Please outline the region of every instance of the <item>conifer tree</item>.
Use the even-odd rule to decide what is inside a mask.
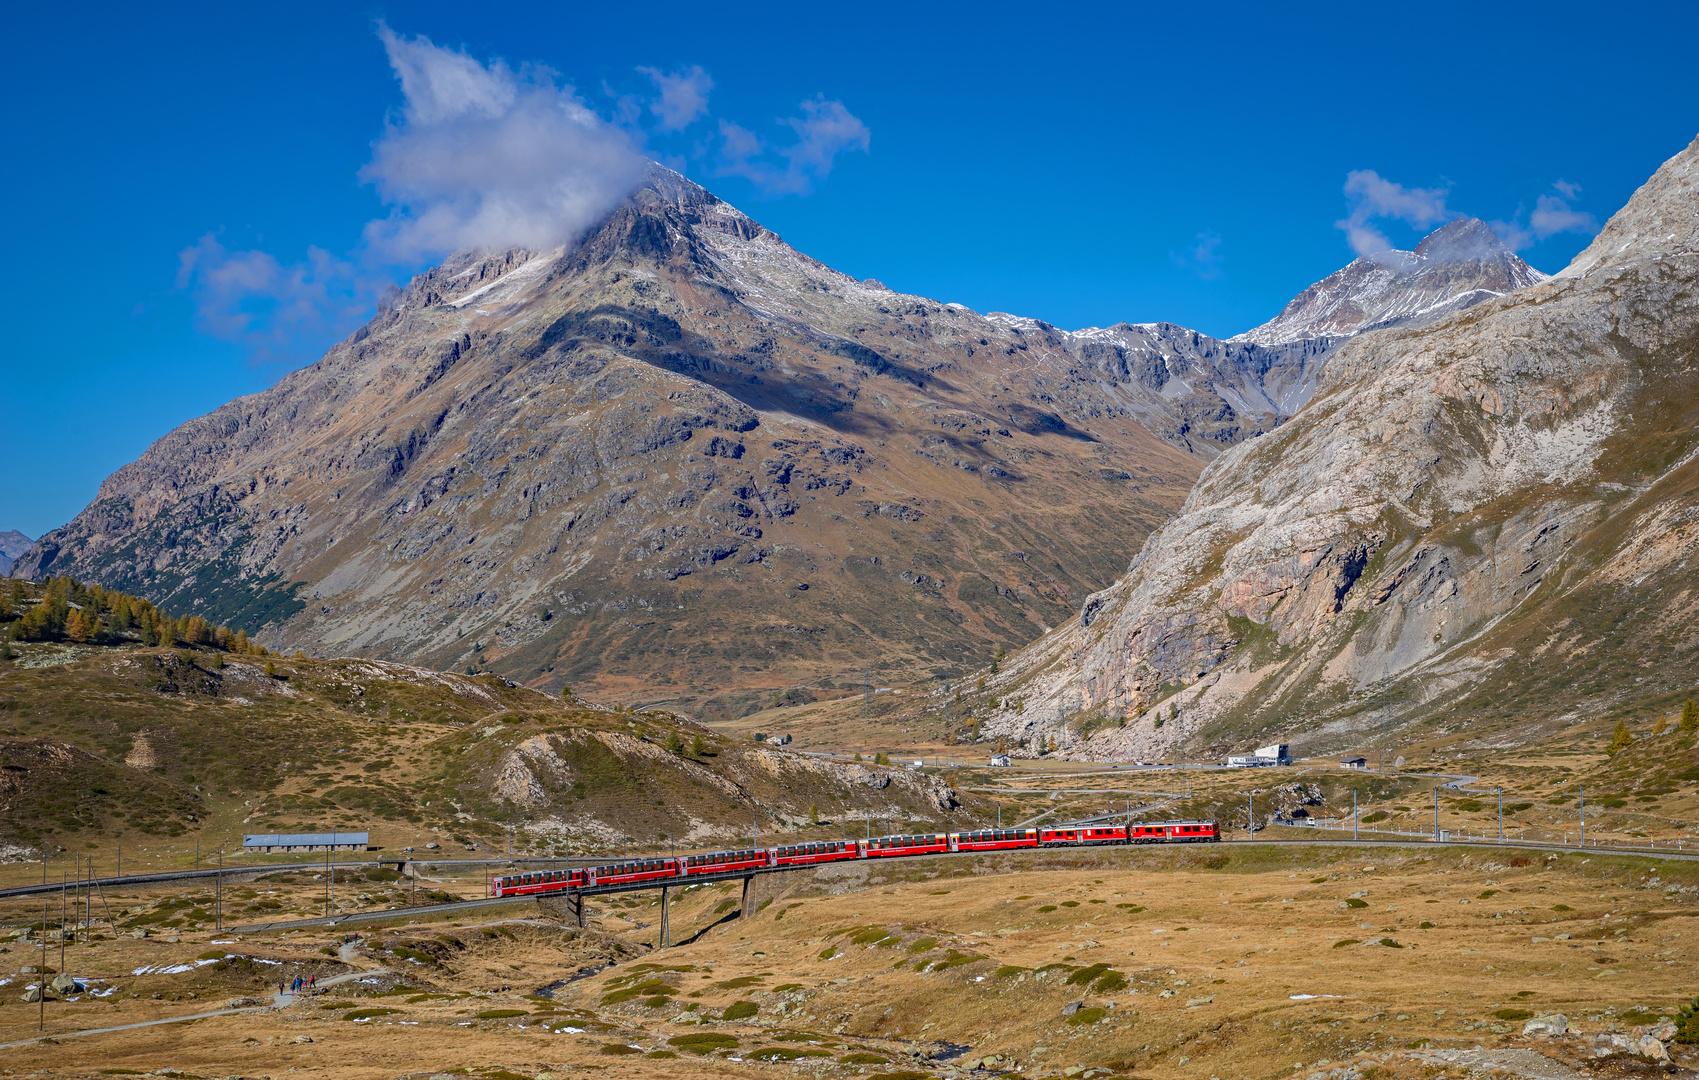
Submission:
[[[675,756],[683,756],[684,748],[684,744],[678,732],[675,730],[670,732],[666,744],[667,751]]]
[[[1618,720],[1611,741],[1607,749],[1607,754],[1614,755],[1632,744],[1634,740],[1632,735],[1624,721]]]
[[[706,746],[702,736],[699,733],[693,736],[690,752],[692,757],[699,758],[705,754]]]
[[[1687,732],[1699,731],[1699,705],[1692,699],[1688,699],[1685,704],[1681,715],[1680,730]]]

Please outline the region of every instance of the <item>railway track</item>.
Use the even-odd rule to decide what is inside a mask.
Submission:
[[[1651,849],[1601,848],[1534,842],[1384,840],[1317,837],[1313,838],[1247,839],[1225,840],[1220,843],[1236,847],[1259,845],[1370,848],[1436,847],[1499,850],[1631,854],[1686,861],[1699,860],[1699,853]],[[529,895],[418,906],[230,928],[230,932],[260,932],[400,919],[537,901],[542,897]],[[649,881],[611,885],[547,895],[588,897],[634,892],[647,892],[743,880],[767,874],[800,872],[812,869],[812,865],[753,868],[711,877],[693,876],[681,882]],[[918,857],[952,859],[990,854],[1019,856],[1064,851],[1139,851],[1168,845],[1101,845],[1091,848],[1025,848],[991,852],[940,852]]]
[[[1373,848],[1466,848],[1484,850],[1636,855],[1684,861],[1699,860],[1699,852],[1634,847],[1586,846],[1528,841],[1390,839],[1315,837],[1311,838],[1225,839],[1219,842],[1229,846],[1260,845]],[[435,915],[532,902],[539,898],[534,895],[456,901],[225,928],[229,932],[264,932]],[[84,880],[83,886],[105,887],[192,882],[224,876],[317,870],[317,866],[241,866]],[[724,875],[693,876],[681,882],[651,880],[601,886],[569,893],[585,897],[745,880],[766,874],[796,872],[811,866],[752,867]],[[589,859],[491,859],[426,861],[388,859],[334,863],[335,870],[412,864],[417,867],[455,868],[482,865],[520,865],[555,866]],[[1101,845],[1076,848],[1055,847],[1010,849],[993,853],[1017,856],[1066,850],[1140,851],[1145,845]],[[54,892],[62,887],[57,883],[0,889],[0,899]],[[980,857],[988,852],[937,852],[918,857],[939,858]]]
[[[371,860],[338,861],[330,864],[237,864],[218,867],[85,879],[80,882],[81,887],[109,888],[113,887],[237,877],[253,874],[282,873],[322,873],[327,870],[341,870],[394,867],[399,871],[410,865],[416,868],[442,868],[521,865],[552,869],[605,861],[605,858],[571,857],[538,858],[425,859],[408,857]],[[78,882],[48,883],[0,889],[0,899],[58,892],[62,887],[69,888]]]

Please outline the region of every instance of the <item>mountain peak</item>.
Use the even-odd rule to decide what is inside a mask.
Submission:
[[[1345,338],[1373,329],[1426,324],[1475,304],[1542,281],[1547,277],[1514,254],[1486,223],[1474,218],[1460,218],[1427,235],[1413,252],[1392,249],[1361,257],[1297,295],[1275,319],[1229,340],[1271,345],[1321,338]]]
[[[1475,218],[1459,218],[1432,232],[1419,243],[1414,253],[1416,258],[1433,262],[1485,261],[1495,259],[1516,257],[1487,223]]]

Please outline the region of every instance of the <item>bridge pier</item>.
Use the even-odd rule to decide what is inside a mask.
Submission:
[[[582,894],[574,891],[570,891],[554,895],[540,896],[536,899],[542,907],[575,922],[579,928],[585,927],[585,901]]]

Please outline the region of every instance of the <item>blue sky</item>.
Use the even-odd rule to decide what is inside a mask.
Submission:
[[[593,175],[619,155],[610,138],[672,163],[810,254],[848,273],[939,299],[1040,317],[1066,328],[1163,319],[1225,337],[1269,318],[1296,292],[1379,241],[1406,248],[1449,214],[1494,219],[1540,270],[1558,270],[1651,172],[1699,132],[1699,95],[1689,50],[1699,31],[1694,5],[1483,4],[1402,6],[1140,5],[493,5],[36,5],[14,14],[5,86],[7,343],[0,379],[0,525],[36,536],[75,515],[104,478],[177,423],[274,382],[365,319],[383,286],[433,262],[440,246],[489,228],[534,228],[537,208],[517,192],[515,220],[491,226],[466,203],[480,181],[455,173],[488,133],[453,128],[397,80],[408,63],[491,83],[506,98],[485,112],[512,122],[526,100],[576,103],[586,116],[554,151],[524,165]]]

